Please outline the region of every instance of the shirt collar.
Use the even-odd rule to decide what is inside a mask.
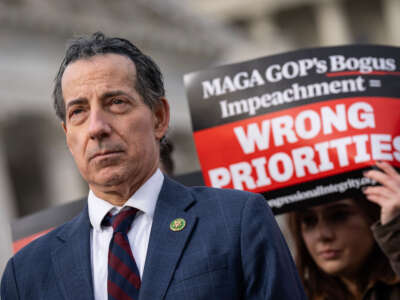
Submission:
[[[122,208],[127,206],[136,208],[140,211],[147,215],[152,219],[154,215],[154,212],[158,197],[163,183],[164,177],[161,171],[158,168],[155,173],[129,198]],[[88,209],[90,222],[96,231],[101,231],[101,223],[105,215],[109,212],[120,210],[122,207],[117,207],[106,201],[97,197],[90,189],[88,197]]]

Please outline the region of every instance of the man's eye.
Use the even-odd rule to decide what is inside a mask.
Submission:
[[[117,98],[115,99],[113,99],[111,103],[114,104],[118,105],[126,103],[124,102],[126,101]]]
[[[124,113],[128,111],[130,106],[129,104],[130,102],[126,99],[122,98],[113,98],[115,99],[110,99],[110,100],[107,105],[110,111],[114,113]]]
[[[71,116],[73,115],[76,115],[84,111],[81,109],[76,109],[72,111],[71,110],[71,114],[70,112]]]
[[[83,108],[73,108],[75,109],[71,109],[68,115],[69,120],[73,123],[76,124],[82,120],[84,119],[85,115],[85,109]]]
[[[70,119],[71,118],[75,118],[76,117],[84,111],[84,110],[80,108],[76,108],[76,109],[71,110],[69,114]]]

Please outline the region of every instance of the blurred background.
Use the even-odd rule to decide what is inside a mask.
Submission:
[[[169,136],[174,145],[175,175],[200,170],[192,137],[190,116],[183,85],[182,76],[186,73],[210,67],[307,47],[339,45],[353,43],[370,43],[400,46],[400,0],[188,0],[184,1],[168,0],[85,0],[0,0],[0,269],[1,273],[11,253],[11,237],[9,222],[20,217],[85,196],[88,190],[77,170],[65,144],[63,131],[53,111],[51,96],[53,81],[64,54],[66,42],[72,37],[91,33],[100,30],[109,35],[125,37],[154,58],[164,72],[167,95],[171,105],[172,113]]]

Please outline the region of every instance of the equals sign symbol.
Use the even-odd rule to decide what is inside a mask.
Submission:
[[[371,79],[370,81],[369,79],[369,83],[370,87],[377,87],[375,88],[381,87],[381,80]]]

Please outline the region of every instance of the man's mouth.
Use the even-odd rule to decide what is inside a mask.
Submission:
[[[120,150],[107,150],[105,151],[101,151],[97,152],[93,155],[91,156],[89,160],[105,158],[107,158],[120,155],[124,152]]]

